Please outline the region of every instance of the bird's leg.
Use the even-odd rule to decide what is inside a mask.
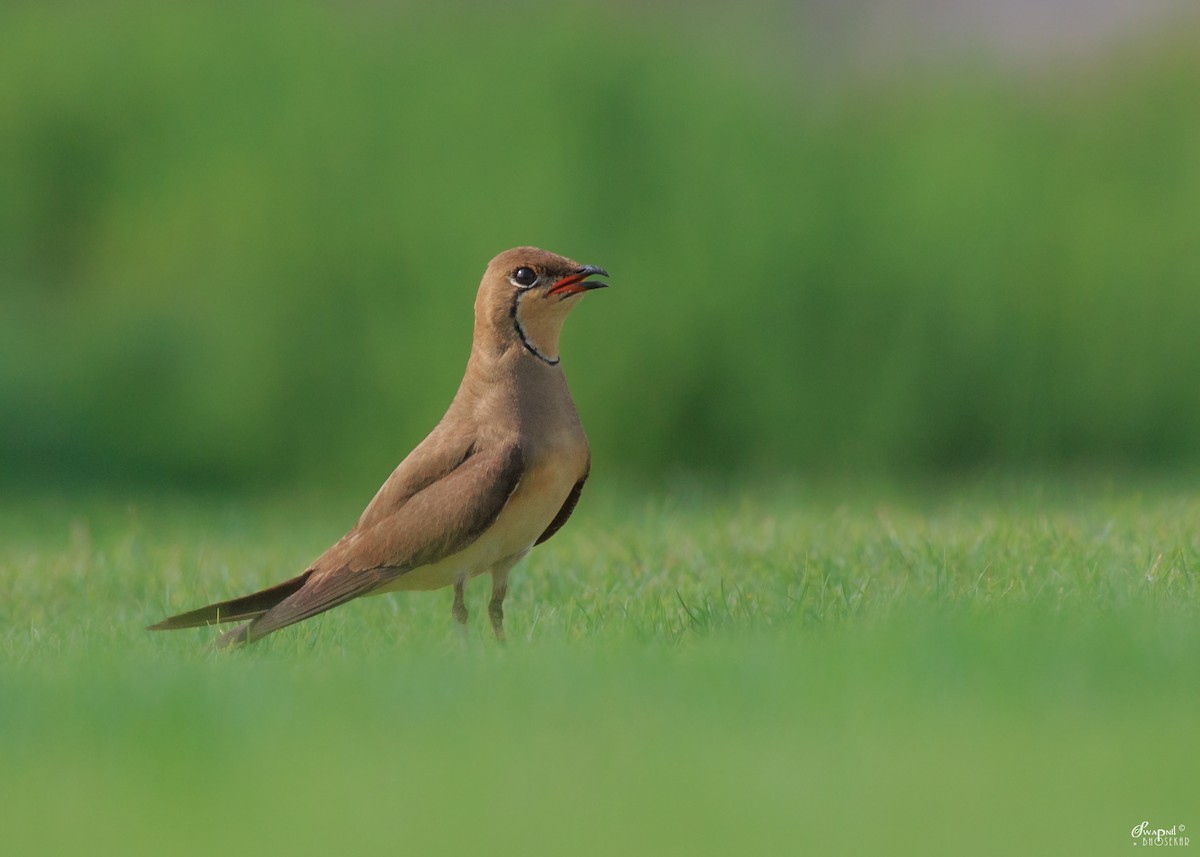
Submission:
[[[506,595],[507,585],[507,569],[500,573],[494,572],[492,594],[488,607],[488,612],[496,638],[501,643],[505,643],[505,635],[503,627],[503,601]]]
[[[452,609],[452,614],[454,619],[465,636],[468,617],[468,613],[464,599],[464,595],[465,579],[459,579],[454,582],[454,599]]]
[[[488,612],[495,636],[501,644],[506,641],[503,625],[504,614],[503,605],[507,590],[507,581],[510,570],[527,554],[529,550],[524,550],[493,565],[490,570],[492,578],[492,593],[488,608]]]

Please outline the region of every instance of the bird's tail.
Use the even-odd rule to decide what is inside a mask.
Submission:
[[[173,630],[256,619],[299,590],[312,573],[310,569],[300,575],[276,585],[245,596],[213,604],[168,618],[149,626],[146,630]],[[239,628],[221,638],[225,645],[241,641],[236,638]]]

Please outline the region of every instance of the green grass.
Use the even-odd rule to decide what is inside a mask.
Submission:
[[[1159,484],[1140,491],[1097,484],[1013,484],[895,490],[673,486],[645,499],[590,492],[572,524],[522,565],[509,592],[507,648],[489,640],[481,581],[470,592],[472,638],[462,646],[449,617],[449,592],[389,596],[357,602],[234,654],[208,651],[213,632],[146,633],[141,626],[170,612],[268,583],[298,569],[353,519],[359,500],[8,500],[0,508],[0,800],[4,853],[205,854],[214,852],[580,854],[1101,854],[1128,851],[1134,824],[1198,824],[1200,653],[1196,576],[1200,571],[1200,493]]]

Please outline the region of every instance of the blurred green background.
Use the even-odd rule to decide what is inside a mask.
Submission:
[[[222,488],[375,484],[442,415],[466,363],[474,289],[489,257],[508,246],[530,242],[610,269],[613,285],[570,319],[563,360],[604,471],[655,477],[669,472],[934,473],[984,467],[1168,466],[1200,460],[1200,30],[1168,18],[1096,49],[1010,61],[992,51],[914,50],[865,62],[800,11],[822,4],[766,3],[726,12],[719,5],[338,3],[277,4],[4,3],[0,17],[0,467],[14,482],[73,480]]]
[[[1200,706],[1200,496],[1200,24],[1194,0],[832,0],[479,5],[465,2],[101,3],[4,1],[0,8],[0,852],[18,854],[206,854],[229,843],[266,853],[713,854],[1128,854],[1134,825],[1197,824],[1195,712]],[[610,269],[612,284],[571,316],[563,360],[593,445],[595,474],[572,525],[523,564],[507,601],[508,648],[490,640],[482,581],[467,590],[473,620],[464,642],[449,617],[450,593],[365,599],[228,657],[203,649],[214,633],[146,634],[148,622],[289,577],[339,536],[390,469],[442,416],[466,363],[477,280],[491,255],[530,242]]]

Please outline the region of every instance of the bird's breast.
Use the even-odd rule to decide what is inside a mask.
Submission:
[[[506,545],[510,553],[527,550],[541,535],[557,515],[577,481],[583,476],[587,466],[586,448],[581,455],[571,448],[560,448],[543,454],[531,461],[509,500],[500,513],[495,529],[500,533],[512,533],[512,542]]]

